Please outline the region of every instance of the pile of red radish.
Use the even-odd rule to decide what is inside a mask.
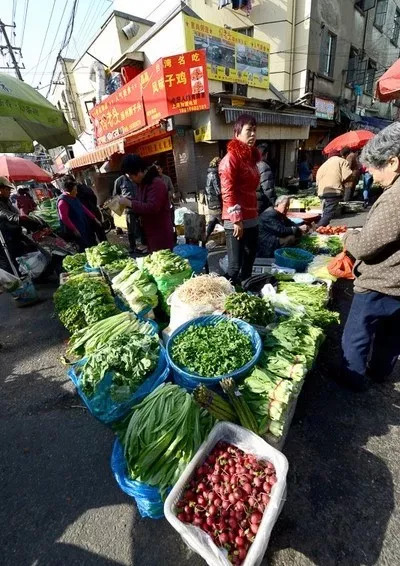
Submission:
[[[178,520],[197,526],[209,534],[216,545],[226,549],[231,563],[237,565],[242,564],[257,533],[265,510],[269,502],[272,487],[277,481],[275,469],[272,463],[259,460],[253,455],[247,454],[235,446],[224,442],[219,442],[201,466],[197,467],[181,498],[176,506]]]

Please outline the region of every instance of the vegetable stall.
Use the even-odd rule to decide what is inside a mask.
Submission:
[[[165,516],[186,542],[210,564],[252,564],[261,559],[284,499],[286,484],[287,462],[281,451],[303,383],[315,362],[327,329],[338,322],[338,315],[329,309],[331,281],[312,277],[300,281],[292,271],[279,270],[275,277],[269,277],[260,292],[236,291],[227,280],[214,274],[194,276],[188,261],[165,249],[138,261],[129,258],[123,248],[103,242],[81,254],[65,258],[63,282],[54,295],[55,313],[71,334],[64,359],[69,375],[86,407],[98,420],[111,427],[115,434],[111,463],[112,471],[121,489],[134,498],[141,516],[157,519]],[[332,251],[336,241],[326,242],[326,236],[318,235],[304,242],[307,250],[319,251],[324,243]]]

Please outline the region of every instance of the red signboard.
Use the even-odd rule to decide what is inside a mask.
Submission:
[[[91,117],[94,125],[95,135],[98,145],[102,145],[124,136],[147,125],[141,95],[141,86],[139,76],[138,76],[106,98],[106,99],[94,107],[90,112]]]
[[[93,121],[98,145],[102,145],[111,141],[127,135],[143,127],[158,124],[160,120],[174,115],[209,109],[210,105],[209,98],[205,51],[200,49],[183,54],[162,58],[145,70],[123,87],[118,90],[92,109],[90,113]]]

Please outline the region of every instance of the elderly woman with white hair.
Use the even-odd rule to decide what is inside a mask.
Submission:
[[[372,175],[375,182],[381,185],[384,191],[371,208],[362,231],[348,233],[345,242],[346,249],[356,260],[354,268],[355,281],[353,301],[343,334],[342,345],[344,357],[341,377],[343,383],[354,390],[361,391],[367,389],[371,381],[381,382],[389,376],[400,353],[400,122],[392,124],[380,132],[364,147],[361,157],[361,161]]]
[[[304,225],[299,227],[286,216],[290,206],[290,197],[283,195],[276,199],[274,207],[270,207],[261,214],[259,218],[259,236],[257,256],[267,258],[273,258],[275,250],[282,247],[288,247],[295,246],[301,238],[302,234],[308,231],[308,227]]]

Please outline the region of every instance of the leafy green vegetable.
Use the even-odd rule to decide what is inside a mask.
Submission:
[[[297,247],[298,247],[315,255],[319,253],[320,249],[320,240],[319,236],[315,235],[304,235],[301,239]]]
[[[149,322],[139,321],[134,313],[124,312],[99,321],[74,333],[69,342],[68,355],[73,355],[82,357],[96,351],[111,339],[121,334],[129,335],[133,334],[154,335],[153,328]]]
[[[194,402],[191,395],[177,385],[171,384],[163,384],[146,397],[123,422],[118,425],[116,431],[122,442],[129,475],[131,478],[159,488],[164,497],[168,488],[174,485],[210,431],[214,423],[214,419]]]
[[[304,305],[309,322],[322,328],[326,328],[332,324],[337,324],[339,321],[339,314],[331,311],[326,308],[327,296],[326,285],[312,285],[300,283],[282,282],[278,282],[278,292],[283,292],[287,295],[294,305]]]
[[[317,234],[319,235],[303,235],[297,247],[305,250],[310,252],[315,255],[321,253],[327,253],[333,256],[338,254],[343,250],[343,246],[341,238],[337,236],[326,236]]]
[[[123,258],[127,258],[128,252],[126,248],[120,245],[112,244],[108,242],[104,241],[93,247],[86,249],[86,256],[88,264],[93,268],[96,268],[108,265],[116,260]]]
[[[157,286],[152,278],[147,271],[141,271],[135,266],[128,264],[120,274],[112,280],[113,289],[122,295],[122,296],[133,311],[137,313],[148,307],[152,308],[158,305]]]
[[[173,361],[179,366],[202,377],[214,377],[224,375],[240,368],[250,361],[254,355],[253,348],[250,338],[242,332],[234,322],[222,320],[213,325],[201,326],[191,325],[174,339],[171,351]]]
[[[342,252],[343,250],[343,244],[341,238],[337,236],[329,236],[327,240],[326,245],[329,251],[330,255],[335,256]]]
[[[78,253],[76,254],[67,256],[63,259],[62,266],[67,272],[74,273],[78,273],[83,271],[86,263],[86,257],[85,253]]]
[[[130,258],[120,258],[122,259],[117,259],[106,265],[107,274],[116,276],[115,275],[120,273],[130,262],[134,263],[134,260]]]
[[[266,326],[274,320],[275,315],[274,310],[270,302],[267,298],[263,299],[256,296],[245,293],[233,293],[226,298],[225,303],[225,311],[229,314],[235,317],[243,320],[251,324]]]
[[[102,319],[116,314],[119,312],[115,304],[109,288],[105,281],[100,277],[93,277],[87,274],[81,274],[70,277],[66,283],[58,288],[53,297],[56,311],[60,320],[69,331],[74,332],[86,326]]]
[[[96,387],[109,371],[112,375],[112,384],[110,390],[111,398],[115,401],[120,401],[128,399],[144,381],[149,374],[153,371],[157,363],[160,348],[158,339],[155,335],[151,336],[138,333],[120,334],[112,338],[98,350],[88,356],[78,373],[84,393],[90,397],[96,392]]]
[[[169,250],[160,250],[144,258],[143,265],[153,276],[172,275],[190,269],[190,265],[188,261],[175,254]]]

